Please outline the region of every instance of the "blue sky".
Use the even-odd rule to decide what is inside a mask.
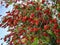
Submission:
[[[2,17],[6,15],[6,13],[4,12],[11,11],[13,7],[13,4],[11,5],[7,8],[4,8],[6,7],[1,5],[0,6],[0,15],[2,15],[0,18],[0,22],[2,18]],[[7,33],[8,27],[6,28],[1,28],[0,26],[0,38],[4,38],[5,36],[6,35],[10,33],[8,31]],[[2,40],[0,40],[0,44],[1,45],[1,43],[5,43],[2,45],[8,45]],[[5,5],[5,3],[3,4]]]

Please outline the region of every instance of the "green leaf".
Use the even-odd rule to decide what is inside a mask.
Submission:
[[[47,30],[47,33],[51,36],[55,38],[56,38],[55,34],[50,30]]]
[[[42,36],[41,39],[42,43],[47,45],[47,43],[48,45],[50,41],[49,37]]]
[[[57,0],[52,0],[54,2]]]
[[[38,41],[39,41],[37,37],[33,39],[35,40],[34,41],[31,45],[38,45]]]
[[[11,5],[13,3],[11,2],[7,2]]]
[[[60,8],[58,8],[57,11],[60,12]]]

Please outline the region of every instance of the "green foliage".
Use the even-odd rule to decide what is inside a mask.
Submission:
[[[38,45],[39,39],[36,37],[35,39],[34,37],[34,42],[30,45]]]

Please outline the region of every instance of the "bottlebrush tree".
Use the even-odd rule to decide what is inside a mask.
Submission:
[[[5,36],[4,41],[7,41],[8,45],[60,45],[60,21],[59,23],[60,17],[60,9],[59,4],[55,4],[55,3],[50,6],[50,4],[46,1],[48,0],[42,0],[42,2],[30,1],[25,2],[21,4],[16,4],[16,2],[14,3],[14,7],[10,13],[10,11],[6,12],[7,14],[7,15],[3,17],[2,22],[0,25],[0,27],[2,27],[6,28],[8,26],[9,27],[8,31],[11,32],[11,33]],[[8,5],[5,6],[8,7]],[[8,4],[10,4],[9,2]]]

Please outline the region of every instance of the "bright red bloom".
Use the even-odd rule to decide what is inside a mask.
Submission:
[[[7,8],[9,6],[8,2],[5,7]]]
[[[58,15],[59,19],[60,17],[60,12]]]
[[[56,42],[59,43],[60,43],[60,39],[57,39]]]
[[[37,32],[38,30],[38,28],[33,28],[32,27],[31,32]]]
[[[42,4],[44,4],[45,0],[42,0]]]
[[[41,9],[40,7],[36,7],[37,12],[38,10],[42,10]]]
[[[33,12],[30,16],[31,20],[32,19],[34,18],[34,14]]]
[[[34,24],[35,22],[35,20],[33,20],[29,23]]]
[[[49,25],[44,25],[44,30],[47,30],[51,27]]]
[[[35,24],[38,25],[39,24],[39,20],[35,20]]]
[[[53,28],[56,29],[57,29],[58,25],[59,24],[54,24]]]
[[[3,24],[0,24],[0,28],[2,25]]]
[[[27,16],[24,16],[22,19],[23,23],[24,22],[27,20]]]
[[[50,9],[48,7],[44,12],[45,14],[49,16],[50,15],[51,15]]]
[[[49,35],[45,32],[43,32],[43,36],[47,36]]]
[[[55,17],[53,20],[53,23],[57,23],[57,19]]]

